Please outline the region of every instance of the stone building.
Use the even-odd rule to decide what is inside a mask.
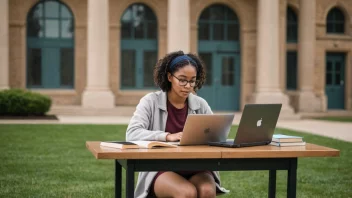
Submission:
[[[53,100],[55,105],[75,105],[85,107],[109,108],[117,106],[136,105],[142,96],[157,89],[153,83],[152,72],[157,59],[163,57],[166,53],[177,50],[199,54],[207,64],[208,76],[206,85],[197,93],[206,99],[214,111],[241,111],[246,103],[264,103],[279,102],[283,104],[283,111],[288,113],[299,112],[323,112],[335,109],[352,110],[352,0],[112,0],[0,0],[0,89],[15,88],[24,88],[49,95]]]

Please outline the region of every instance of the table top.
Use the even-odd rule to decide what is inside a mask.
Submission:
[[[193,146],[179,146],[176,148],[167,148],[141,149],[124,149],[124,150],[99,146],[101,141],[87,141],[86,146],[90,152],[94,155],[96,159],[208,159],[231,158],[281,158],[304,157],[336,157],[340,155],[340,151],[335,149],[317,145],[308,143],[304,146],[280,147],[269,145],[238,148],[230,148],[209,146],[205,145]]]

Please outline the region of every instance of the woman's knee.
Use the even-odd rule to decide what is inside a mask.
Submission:
[[[212,198],[216,197],[216,188],[213,184],[209,183],[203,183],[205,184],[201,184],[198,188],[198,192],[197,192],[199,197],[202,198]]]
[[[191,198],[197,198],[197,191],[196,187],[192,184],[187,184],[189,185],[184,185],[177,187],[179,188],[178,191],[178,197]]]

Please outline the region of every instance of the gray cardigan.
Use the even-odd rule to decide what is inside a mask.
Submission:
[[[140,101],[136,108],[134,114],[131,119],[126,132],[126,141],[146,140],[153,141],[166,141],[166,135],[165,130],[168,112],[167,111],[167,93],[160,91],[150,93],[143,97]],[[135,198],[144,198],[148,195],[149,189],[153,180],[157,173],[158,172],[140,172],[139,175],[138,180],[135,191]],[[188,114],[212,114],[211,109],[205,100],[200,97],[195,95],[191,93],[188,98]],[[217,191],[224,193],[230,192],[224,188],[220,187],[220,176],[218,171],[213,171],[217,187]]]

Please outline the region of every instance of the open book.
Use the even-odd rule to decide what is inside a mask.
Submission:
[[[121,141],[111,141],[107,142],[101,142],[100,145],[101,146],[114,148],[123,149],[134,149],[145,148],[150,149],[160,147],[178,147],[175,145],[173,145],[169,143],[157,141],[131,141],[127,142]]]

